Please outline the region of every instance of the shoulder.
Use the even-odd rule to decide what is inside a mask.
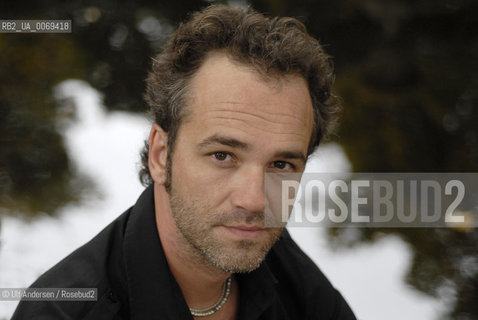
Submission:
[[[131,208],[121,215],[87,243],[76,250],[43,274],[32,284],[30,288],[97,288],[97,301],[21,301],[14,314],[12,320],[33,318],[38,319],[50,319],[55,317],[69,319],[90,319],[97,309],[101,309],[101,313],[107,313],[114,314],[118,313],[119,307],[117,299],[111,295],[112,283],[116,286],[122,286],[120,279],[125,278],[121,276],[122,256],[122,245],[125,227],[127,223]]]
[[[356,319],[346,302],[341,295],[332,285],[323,273],[311,259],[305,254],[291,237],[286,229],[281,236],[281,237],[271,250],[266,259],[267,264],[278,281],[278,289],[280,298],[284,301],[285,307],[291,309],[293,314],[303,314],[305,319],[332,319],[349,320]]]

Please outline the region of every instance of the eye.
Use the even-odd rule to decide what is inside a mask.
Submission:
[[[272,163],[272,167],[282,170],[291,170],[295,169],[295,166],[292,164],[288,162],[284,161],[275,161]]]
[[[230,156],[231,155],[225,152],[216,152],[212,154],[215,159],[219,161],[226,161]]]
[[[212,157],[213,163],[214,164],[222,168],[230,168],[236,165],[236,159],[232,153],[222,151],[218,151],[210,153],[210,157]]]

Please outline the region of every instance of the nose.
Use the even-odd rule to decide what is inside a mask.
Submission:
[[[265,174],[263,168],[256,168],[245,168],[236,172],[233,183],[233,191],[231,194],[231,202],[234,207],[246,210],[246,211],[254,213],[263,213],[265,209],[265,197],[264,184]]]

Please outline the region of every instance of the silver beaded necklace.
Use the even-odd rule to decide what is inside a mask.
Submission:
[[[189,308],[192,315],[198,317],[208,316],[213,314],[215,313],[222,308],[227,301],[231,291],[232,276],[230,276],[225,282],[223,285],[222,289],[222,293],[220,297],[216,303],[212,306],[204,309],[199,309]]]

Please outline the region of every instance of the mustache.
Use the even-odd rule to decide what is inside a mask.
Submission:
[[[238,224],[253,225],[263,226],[265,221],[265,212],[252,212],[245,210],[240,209],[236,209],[229,212],[225,211],[217,212],[211,216],[214,216],[214,220],[212,221],[214,225],[234,224]]]
[[[229,210],[220,210],[214,211],[201,201],[196,199],[189,202],[184,199],[176,193],[173,188],[173,192],[170,195],[170,205],[173,211],[179,211],[186,215],[195,213],[196,212],[210,212],[206,215],[207,223],[212,226],[227,225],[236,225],[240,224],[243,225],[264,227],[266,219],[272,219],[269,217],[275,218],[270,213],[266,213],[263,211],[252,212],[241,208],[236,208]]]

